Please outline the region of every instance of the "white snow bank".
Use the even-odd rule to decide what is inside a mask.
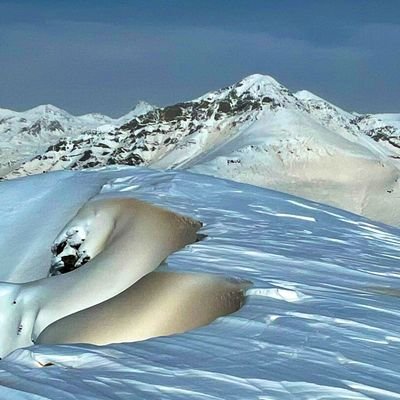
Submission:
[[[64,228],[56,240],[55,248],[68,247],[76,234],[80,232],[82,244],[73,247],[87,256],[89,260],[84,266],[72,270],[68,273],[21,284],[0,282],[0,307],[2,314],[2,321],[0,333],[0,358],[17,348],[29,346],[47,326],[62,318],[112,298],[128,288],[145,275],[156,269],[169,254],[197,240],[196,232],[202,224],[190,219],[137,200],[125,198],[114,199],[91,200],[82,207],[77,214]],[[63,265],[65,259],[61,257],[59,261]]]
[[[214,399],[400,399],[400,369],[398,358],[400,306],[396,297],[372,292],[371,288],[400,288],[398,258],[400,254],[400,239],[399,230],[332,208],[284,194],[204,176],[186,173],[149,171],[145,169],[126,169],[74,173],[77,188],[86,185],[81,175],[91,176],[92,182],[109,179],[98,198],[133,197],[148,201],[204,222],[203,232],[208,238],[170,256],[168,260],[169,268],[175,271],[206,272],[251,280],[254,284],[244,307],[235,314],[221,318],[205,327],[183,334],[136,343],[98,347],[88,345],[36,346],[16,351],[0,363],[0,398],[25,399],[133,399]],[[26,242],[25,235],[38,227],[16,212],[12,217],[13,227],[20,241]],[[11,189],[13,184],[18,184],[21,198],[31,185],[29,179],[10,182],[8,187],[0,183],[2,194]],[[39,192],[46,179],[61,180],[70,173],[62,172],[37,179],[35,188]],[[67,196],[59,205],[61,211],[70,207]],[[8,252],[2,245],[1,258]],[[26,203],[25,216],[31,204]]]
[[[41,333],[36,342],[42,344],[88,343],[101,345],[113,343],[130,342],[135,342],[159,336],[166,336],[187,331],[208,324],[217,318],[237,311],[243,305],[245,289],[250,286],[250,282],[222,278],[209,274],[199,274],[163,271],[156,271],[148,274],[123,292],[104,302],[63,318],[50,325]]]

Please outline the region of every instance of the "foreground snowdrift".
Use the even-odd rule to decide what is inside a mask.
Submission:
[[[209,274],[201,274],[161,271],[156,271],[150,273],[123,292],[106,301],[63,318],[48,326],[39,336],[35,343],[45,344],[85,343],[103,345],[112,343],[135,342],[155,337],[181,333],[207,324],[219,317],[237,311],[243,303],[246,289],[251,286],[249,282],[222,278]]]
[[[168,268],[173,271],[202,272],[239,277],[253,282],[244,307],[235,314],[221,318],[207,326],[184,334],[129,344],[108,345],[103,347],[89,345],[37,346],[15,351],[0,363],[0,398],[31,399],[133,399],[235,399],[400,399],[400,369],[397,359],[400,331],[398,320],[400,306],[397,298],[379,292],[378,288],[399,288],[400,235],[397,230],[339,210],[276,192],[194,174],[128,169],[53,173],[34,178],[35,191],[45,191],[41,211],[39,196],[9,213],[10,200],[18,185],[19,197],[28,197],[32,187],[32,178],[2,184],[1,215],[14,230],[14,238],[7,237],[10,246],[1,246],[1,259],[18,261],[18,257],[6,255],[25,243],[39,231],[44,244],[55,238],[53,225],[61,224],[57,214],[46,220],[48,231],[30,223],[29,208],[43,216],[51,199],[51,184],[55,184],[53,194],[55,199],[73,177],[76,191],[87,192],[87,183],[103,185],[99,199],[122,197],[141,199],[204,222],[206,239],[168,257]],[[57,204],[61,214],[72,214],[87,200],[71,193],[71,204],[67,198]],[[50,248],[35,242],[36,258],[49,267],[51,258]],[[1,276],[11,276],[14,264],[1,264]],[[24,270],[17,262],[20,278]],[[38,263],[41,272],[46,269]]]
[[[66,226],[56,240],[55,248],[65,248],[61,255],[69,248],[68,244],[80,237],[82,243],[69,249],[76,249],[86,255],[86,264],[67,273],[20,284],[0,282],[0,307],[3,319],[0,334],[0,357],[3,357],[13,350],[31,345],[45,328],[57,320],[105,301],[119,294],[144,276],[156,269],[167,256],[197,239],[196,232],[202,225],[198,222],[144,202],[133,199],[105,199],[99,200],[95,198],[88,202]],[[67,259],[76,259],[69,251]],[[58,261],[64,265],[64,256]]]

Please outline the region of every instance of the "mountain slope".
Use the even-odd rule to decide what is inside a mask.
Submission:
[[[395,206],[400,194],[399,169],[400,148],[395,145],[400,130],[377,117],[356,115],[345,111],[306,91],[292,93],[271,77],[260,75],[252,75],[235,84],[214,92],[210,92],[192,101],[156,109],[134,118],[118,128],[98,130],[95,134],[86,132],[75,137],[64,138],[31,161],[12,171],[7,178],[60,169],[76,169],[107,166],[112,164],[147,165],[156,168],[182,168],[295,194],[342,208],[389,223],[400,224],[400,213]],[[381,128],[379,138],[373,131]]]
[[[127,114],[119,118],[114,119],[104,115],[93,113],[80,116],[74,116],[63,110],[51,105],[42,105],[24,112],[17,112],[0,108],[0,175],[4,175],[11,170],[19,167],[21,163],[28,161],[38,154],[45,152],[49,145],[57,143],[63,137],[75,137],[85,131],[92,131],[92,135],[95,135],[97,130],[109,130],[130,120],[136,116],[147,112],[155,108],[144,102],[140,102],[136,107]]]

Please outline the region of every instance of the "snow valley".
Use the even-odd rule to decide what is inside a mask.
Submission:
[[[142,103],[128,115],[115,120],[97,114],[75,117],[51,106],[43,106],[21,114],[1,109],[0,134],[0,147],[3,177],[7,179],[60,169],[79,169],[118,164],[147,166],[160,169],[184,169],[278,190],[328,204],[387,223],[400,225],[400,210],[397,206],[400,192],[400,114],[363,115],[347,112],[306,91],[293,93],[269,76],[252,75],[229,87],[209,93],[194,100],[162,108],[156,108]]]

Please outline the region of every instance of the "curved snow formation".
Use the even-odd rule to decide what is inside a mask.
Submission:
[[[160,272],[156,271],[148,274],[122,293],[102,303],[63,318],[50,325],[41,333],[36,342],[40,344],[89,343],[101,345],[124,342],[134,342],[154,337],[181,333],[208,324],[219,317],[236,311],[243,305],[245,289],[249,286],[248,282],[226,279],[208,274],[200,274],[173,272]]]
[[[92,306],[118,295],[148,273],[156,269],[163,260],[173,252],[197,240],[196,232],[202,224],[191,219],[132,198],[128,199],[114,199],[89,200],[65,227],[56,240],[56,248],[61,243],[71,239],[75,235],[84,240],[79,250],[91,259],[87,264],[68,273],[21,284],[0,283],[1,328],[0,333],[0,358],[17,348],[29,346],[48,325],[64,317]]]
[[[98,182],[107,174],[108,180],[97,199],[121,197],[140,199],[203,222],[202,233],[208,237],[168,256],[168,269],[176,272],[211,273],[222,276],[234,276],[251,281],[254,285],[247,293],[244,306],[235,313],[219,318],[208,325],[182,334],[155,338],[139,342],[98,346],[78,344],[60,345],[37,345],[15,351],[0,362],[0,398],[18,400],[48,400],[76,398],[88,400],[166,399],[217,400],[237,399],[260,400],[324,399],[381,400],[400,398],[400,368],[398,360],[400,303],[396,297],[370,292],[368,288],[399,288],[400,230],[344,211],[285,194],[206,176],[174,171],[160,172],[139,168],[110,168],[102,170],[84,172],[62,172],[10,182],[10,186],[0,183],[0,217],[7,216],[16,236],[24,244],[28,235],[42,228],[31,223],[28,212],[32,204],[25,201],[23,214],[8,212],[12,185],[19,185],[18,197],[22,199],[34,183],[36,192],[58,181],[54,196],[74,177],[76,191],[83,190],[89,181]],[[60,220],[51,214],[45,221],[49,227]],[[54,240],[55,234],[42,230],[43,240]],[[6,274],[14,265],[1,263],[0,272]],[[69,207],[66,201],[59,203],[60,213]],[[37,256],[50,258],[48,248]],[[43,200],[43,210],[52,199],[46,196]],[[0,260],[6,255],[6,247],[1,247]],[[9,240],[10,252],[16,248]]]

